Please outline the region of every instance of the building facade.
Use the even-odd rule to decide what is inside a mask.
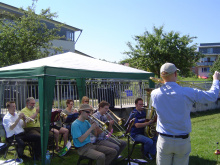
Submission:
[[[198,77],[202,78],[206,78],[210,77],[210,68],[217,59],[220,54],[220,43],[201,43],[199,47],[198,46],[198,51],[205,55],[205,57],[201,58],[197,64],[195,71],[198,76]]]
[[[65,36],[59,40],[55,40],[51,41],[54,46],[57,47],[62,47],[63,52],[75,52],[75,45],[78,38],[82,32],[82,30],[62,23],[63,24],[62,28],[61,29],[58,34],[61,36]],[[18,17],[22,15],[23,14],[20,9],[6,4],[0,2],[0,19],[3,18],[7,18],[9,19],[5,13],[6,12],[12,13],[13,14]],[[54,28],[55,26],[55,24],[61,24],[61,23],[53,20],[42,20],[47,26],[48,29]],[[54,52],[55,51],[51,50],[51,54],[54,54]],[[76,36],[76,32],[78,32],[77,34]]]

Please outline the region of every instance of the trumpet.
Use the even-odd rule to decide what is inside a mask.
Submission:
[[[95,122],[98,126],[106,135],[110,135],[113,140],[120,145],[121,144],[117,137],[112,134],[106,129],[108,128],[107,124],[101,121],[92,115],[89,115],[88,117],[90,120]]]

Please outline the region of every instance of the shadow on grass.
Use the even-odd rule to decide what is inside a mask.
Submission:
[[[220,163],[219,161],[217,162],[217,158],[216,156],[216,161],[214,160],[210,160],[204,159],[200,157],[196,156],[190,156],[189,161],[189,165],[217,165],[217,163],[219,162]]]
[[[190,114],[191,118],[193,118],[205,116],[211,115],[218,114],[220,113],[220,109],[216,109],[214,110],[210,110],[197,112],[193,112]]]

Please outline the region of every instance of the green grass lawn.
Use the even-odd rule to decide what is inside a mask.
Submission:
[[[220,110],[214,110],[210,111],[193,113],[191,116],[192,126],[191,138],[192,152],[191,150],[189,165],[220,165],[220,160],[217,161],[217,157],[214,153],[217,147],[216,142],[220,142]],[[76,165],[78,158],[77,150],[71,149],[66,155],[61,158],[55,155],[51,163],[53,165]],[[139,145],[137,146],[136,146],[134,151],[132,155],[132,158],[139,159],[137,158],[142,158],[142,155],[140,151],[141,150],[141,146]],[[33,159],[31,158],[27,158],[29,159],[24,159],[24,163],[20,164],[23,165],[33,165],[34,163]],[[123,159],[121,159],[114,163],[115,164],[125,165],[128,163],[125,161],[119,161]],[[127,157],[128,153],[127,152],[127,147],[122,153],[122,157]],[[7,159],[13,158],[13,151],[8,153]],[[156,165],[155,160],[149,163],[151,165]],[[25,154],[29,156],[29,151],[25,149]],[[82,164],[87,164],[87,160],[83,161],[82,160]],[[37,164],[42,164],[39,162],[34,162]],[[121,133],[117,133],[118,136]],[[128,140],[125,137],[124,140]],[[132,144],[130,144],[130,147],[132,147]],[[3,159],[3,157],[0,158]],[[220,150],[220,145],[219,148]]]

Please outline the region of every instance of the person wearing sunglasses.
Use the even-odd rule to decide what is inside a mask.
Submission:
[[[95,135],[96,133],[95,129],[98,127],[96,123],[95,122],[91,124],[87,121],[89,118],[90,113],[92,110],[91,106],[87,104],[81,104],[79,108],[79,117],[72,124],[71,128],[71,132],[73,140],[74,145],[77,150],[77,152],[79,155],[88,157],[92,159],[96,160],[97,165],[109,165],[115,157],[117,155],[117,151],[114,149],[105,146],[92,144],[90,140],[90,134],[92,131]]]

